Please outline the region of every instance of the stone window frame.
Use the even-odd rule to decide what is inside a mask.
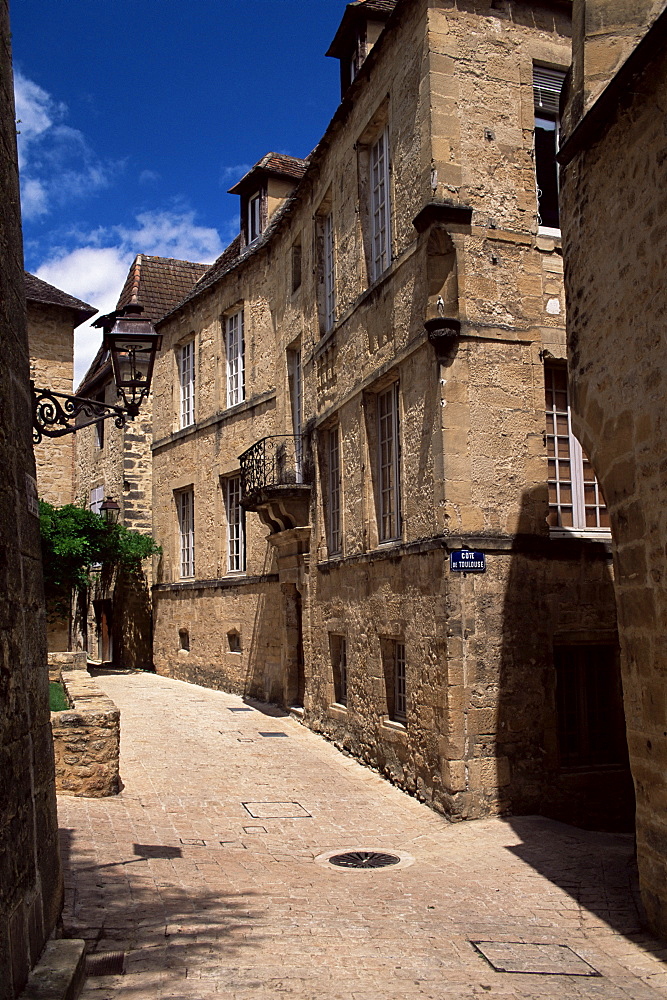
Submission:
[[[226,364],[225,389],[226,407],[230,408],[244,402],[246,398],[245,363],[245,317],[243,304],[238,305],[224,314],[223,319]]]
[[[179,548],[179,575],[181,579],[192,579],[195,575],[195,522],[194,485],[174,491],[177,514]]]
[[[390,268],[394,256],[393,251],[394,198],[393,193],[393,164],[391,152],[391,128],[389,95],[363,129],[356,144],[358,172],[359,204],[365,260],[369,287],[380,280]]]
[[[542,193],[538,183],[539,177],[549,173],[555,173],[556,195],[558,190],[559,167],[556,158],[559,142],[560,125],[559,102],[567,68],[548,66],[533,61],[533,102],[534,124],[533,153],[535,172],[538,230],[538,234],[561,237],[560,220],[550,219],[549,224],[557,220],[559,225],[543,224],[540,215],[540,201]],[[545,149],[545,139],[538,136],[538,127],[541,131],[554,132],[554,147],[553,154]],[[556,212],[558,208],[556,199]]]
[[[191,336],[177,346],[176,352],[179,392],[179,428],[183,429],[193,426],[195,422],[196,376],[195,351],[195,336]]]
[[[303,250],[301,233],[299,234],[292,244],[290,252],[290,266],[291,288],[291,294],[293,295],[301,288],[303,273]]]
[[[401,477],[400,402],[400,384],[397,380],[376,393],[376,424],[377,446],[376,471],[376,497],[378,540],[379,544],[394,542],[401,538],[402,530]]]
[[[549,512],[547,518],[551,535],[557,537],[577,537],[610,540],[609,518],[601,488],[590,463],[573,431],[567,379],[566,362],[548,359],[544,363],[545,411],[545,441],[547,456],[547,476]],[[597,524],[586,524],[593,516]],[[571,519],[573,524],[562,523]]]
[[[222,478],[222,485],[227,533],[226,556],[226,574],[231,575],[241,575],[246,573],[246,533],[245,512],[240,503],[241,495],[241,475],[238,473]]]

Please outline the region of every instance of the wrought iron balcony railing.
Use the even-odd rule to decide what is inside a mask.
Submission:
[[[310,484],[312,480],[312,472],[309,462],[305,461],[303,438],[294,436],[282,435],[262,438],[239,456],[241,472],[242,489],[242,499],[272,487],[290,487]]]

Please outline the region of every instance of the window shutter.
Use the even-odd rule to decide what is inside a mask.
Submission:
[[[534,100],[536,110],[547,112],[558,115],[560,96],[565,76],[565,71],[537,66],[533,66],[533,78]]]

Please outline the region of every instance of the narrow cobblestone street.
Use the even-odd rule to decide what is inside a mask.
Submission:
[[[536,816],[453,825],[280,712],[233,696],[147,674],[101,673],[97,683],[120,705],[122,722],[121,795],[108,799],[58,798],[66,886],[65,927],[67,935],[85,937],[91,953],[125,952],[124,975],[89,977],[82,1000],[205,999],[255,1000],[284,995],[311,1000],[398,1000],[402,998],[589,998],[646,1000],[667,995],[667,948],[641,932],[637,916],[632,837],[583,832]],[[351,848],[375,848],[402,856],[399,866],[364,871],[337,869],[319,855]],[[499,965],[527,971],[496,972],[482,951]],[[505,949],[470,942],[516,942]],[[520,943],[568,946],[526,950]],[[560,968],[577,974],[552,974]]]

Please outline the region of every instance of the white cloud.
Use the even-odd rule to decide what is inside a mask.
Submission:
[[[245,164],[232,165],[222,168],[220,176],[220,184],[224,187],[230,187],[235,185],[251,168],[252,164]]]
[[[119,226],[96,230],[80,240],[86,244],[73,249],[61,249],[54,252],[36,271],[39,277],[98,308],[102,312],[109,312],[114,308],[132,261],[138,253],[176,258],[206,263],[212,262],[224,249],[216,229],[197,225],[193,211],[155,211],[138,214],[135,226]],[[79,384],[99,346],[102,335],[87,322],[77,329],[75,336],[75,386]]]
[[[48,213],[54,205],[61,205],[87,196],[106,187],[119,172],[123,164],[102,162],[90,147],[83,134],[65,123],[67,107],[34,82],[17,71],[15,75],[15,95],[18,124],[18,144],[23,216],[28,220]]]
[[[158,172],[148,169],[143,169],[139,175],[139,183],[147,185],[151,185],[160,180],[160,175]]]

